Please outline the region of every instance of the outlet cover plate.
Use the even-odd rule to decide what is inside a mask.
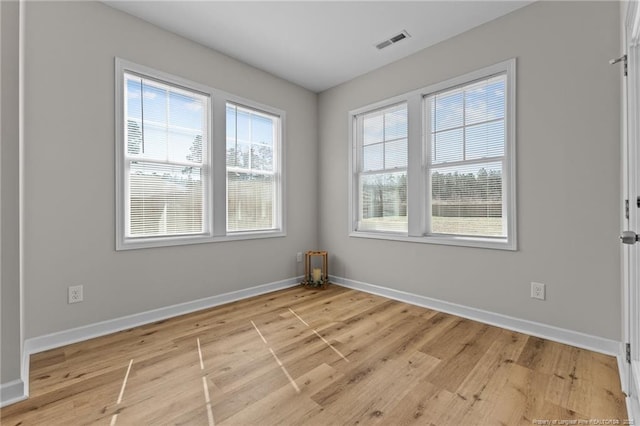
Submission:
[[[541,283],[533,282],[531,282],[531,298],[533,298],[541,300],[545,300],[545,284]]]
[[[72,286],[68,287],[68,302],[69,304],[82,302],[83,300],[83,287],[84,286],[81,285],[77,286]]]

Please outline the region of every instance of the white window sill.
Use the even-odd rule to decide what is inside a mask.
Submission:
[[[416,243],[444,245],[479,248],[513,251],[517,251],[517,245],[515,241],[509,241],[505,239],[474,237],[468,237],[445,235],[436,235],[410,236],[406,234],[393,233],[389,232],[352,231],[349,235],[351,237],[376,239],[398,241]]]
[[[279,230],[268,231],[260,231],[232,233],[220,236],[213,236],[207,235],[166,237],[146,238],[134,238],[116,242],[116,251],[120,251],[146,248],[163,247],[222,242],[271,238],[278,238],[286,236],[286,232]]]

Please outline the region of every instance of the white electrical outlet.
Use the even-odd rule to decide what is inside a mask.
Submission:
[[[302,252],[297,252],[296,257],[296,261],[298,262],[302,262]]]
[[[531,282],[531,298],[539,299],[541,300],[545,300],[545,284],[533,282]]]
[[[81,302],[83,301],[83,287],[84,286],[81,285],[77,286],[72,286],[68,287],[68,302],[69,304]]]

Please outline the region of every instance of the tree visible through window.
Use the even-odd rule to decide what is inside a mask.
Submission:
[[[282,156],[284,111],[227,93],[208,86],[121,59],[115,58],[116,96],[115,102],[116,200],[116,250],[122,250],[246,239],[278,237],[286,235],[283,210],[284,201]]]
[[[359,181],[360,193],[358,230],[407,231],[407,104],[401,104],[357,116],[357,145],[359,164]]]
[[[279,117],[228,102],[226,109],[227,125],[226,129],[227,151],[226,155],[227,173],[227,232],[266,230],[276,229],[277,225],[277,184],[279,177],[276,152],[279,146]]]
[[[349,184],[351,236],[358,237],[511,250],[517,250],[515,147],[515,58],[350,111],[351,127],[350,149],[352,153]]]
[[[506,224],[503,220],[503,165],[505,150],[505,109],[506,75],[503,74],[466,85],[462,87],[427,96],[427,112],[430,130],[429,143],[430,147],[431,221],[430,232],[434,234],[446,234],[493,237],[506,237]]]
[[[166,83],[149,79],[133,74],[125,73],[124,78],[125,117],[126,121],[125,135],[126,147],[125,158],[126,178],[126,236],[130,238],[198,234],[205,231],[205,214],[204,207],[206,180],[208,169],[206,144],[202,142],[208,138],[209,97]]]

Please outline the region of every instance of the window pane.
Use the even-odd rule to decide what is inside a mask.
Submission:
[[[203,233],[203,169],[194,167],[186,167],[138,162],[131,162],[129,177],[129,206],[130,222],[129,237],[144,237]]]
[[[502,184],[502,158],[505,154],[505,98],[506,74],[468,84],[464,87],[430,96],[427,105],[431,108],[430,115],[437,122],[432,124],[430,168],[431,186],[431,233],[438,234],[493,237],[506,237],[506,217],[503,213]],[[455,116],[456,129],[441,130],[452,126],[453,120],[446,121],[445,118]],[[447,124],[437,123],[438,117]],[[487,162],[477,163],[485,157]],[[455,166],[445,165],[454,162]],[[454,109],[460,113],[453,114]]]
[[[271,147],[262,145],[252,145],[251,152],[252,160],[251,158],[252,170],[273,170],[273,150]]]
[[[227,105],[226,110],[226,134],[227,140],[232,139],[230,140],[235,140],[236,136],[236,107],[232,105]]]
[[[469,160],[489,157],[504,156],[505,128],[504,120],[500,120],[487,123],[471,126],[466,129],[466,159]]]
[[[363,146],[363,171],[382,170],[384,166],[383,151],[383,144],[376,144],[376,145]]]
[[[274,155],[279,147],[278,133],[279,117],[229,103],[227,107],[227,183],[227,232],[270,230],[278,228],[278,221],[274,208],[277,198],[275,186],[278,171]],[[230,128],[230,123],[235,123],[233,129]]]
[[[206,120],[204,99],[184,94],[185,93],[170,92],[168,101],[169,113],[169,126],[193,130],[203,128]]]
[[[228,104],[227,109],[227,166],[251,170],[273,170],[274,164],[274,137],[276,133],[277,117],[270,117],[258,112]],[[237,134],[237,139],[233,136]]]
[[[248,169],[250,166],[250,161],[251,145],[248,143],[236,143],[235,153],[236,163],[236,167],[240,168],[244,168]]]
[[[236,109],[236,124],[237,140],[244,142],[251,142],[251,115],[247,112],[240,109]]]
[[[201,234],[205,232],[205,185],[207,170],[208,120],[209,101],[208,96],[166,83],[125,73],[124,95],[126,100],[125,116],[126,154],[137,159],[125,161],[129,172],[126,178],[126,237],[133,238]]]
[[[181,162],[186,161],[191,161],[201,163],[203,153],[202,134],[198,134],[191,131],[186,131],[175,129],[167,131],[168,143],[168,160]]]
[[[407,168],[407,139],[395,140],[397,141],[387,142],[385,145],[385,169],[387,170],[395,168]]]
[[[154,84],[149,84],[148,80],[143,80],[143,108],[144,120],[155,123],[161,123],[163,124],[167,122],[167,115],[168,93],[167,89]]]
[[[470,85],[465,90],[465,124],[467,125],[491,120],[504,118],[505,102],[505,80],[503,75],[492,79],[487,80]]]
[[[407,167],[407,139],[408,129],[407,104],[403,103],[380,110],[363,114],[360,122],[362,126],[362,139],[359,144],[362,161],[362,171],[388,170]]]
[[[407,181],[406,172],[399,173],[389,173],[361,176],[360,183],[360,223],[357,230],[393,231],[400,232],[407,232]]]
[[[229,172],[227,176],[227,228],[228,232],[274,229],[276,225],[273,213],[273,206],[275,195],[274,179],[272,175],[265,175]]]
[[[187,162],[202,163],[206,150],[207,125],[208,97],[195,92],[189,92],[182,88],[127,74],[125,78],[126,84],[125,88],[127,101],[126,116],[127,125],[126,129],[127,153],[145,158],[170,162]]]
[[[440,131],[455,127],[459,127],[463,125],[463,101],[464,97],[462,91],[458,90],[454,90],[433,96],[431,110],[432,108],[432,122],[433,130]]]
[[[384,140],[384,124],[383,113],[378,112],[365,115],[363,119],[363,145],[381,142]]]
[[[447,234],[477,236],[498,237],[507,236],[503,225],[502,198],[502,163],[485,163],[480,164],[451,167],[431,168],[431,201],[432,207],[431,232],[437,234]]]
[[[437,133],[432,137],[435,139],[432,144],[432,163],[434,164],[457,161],[461,161],[465,158],[463,156],[464,130],[462,129],[454,129]]]
[[[273,146],[274,124],[273,119],[258,115],[253,115],[252,120],[252,142],[267,145],[270,147]]]
[[[140,120],[142,116],[142,79],[131,75],[125,75],[126,108],[127,118]]]
[[[407,136],[407,108],[406,104],[401,104],[385,111],[384,116],[384,140],[387,141],[395,139],[406,138]]]

